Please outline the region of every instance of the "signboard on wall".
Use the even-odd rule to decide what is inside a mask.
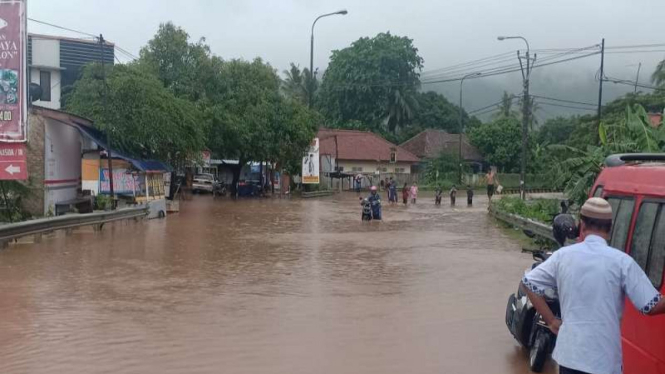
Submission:
[[[0,0],[0,142],[24,142],[28,139],[26,127],[27,119],[27,69],[26,45],[27,33],[26,0]]]
[[[126,169],[113,169],[113,178],[114,194],[127,194],[132,195],[136,192],[138,193],[140,189],[138,187],[139,183],[138,179],[139,179],[138,175],[133,175]],[[100,173],[100,184],[99,193],[106,194],[110,193],[109,170],[107,169],[102,169]]]
[[[319,169],[319,138],[314,138],[309,147],[307,154],[303,157],[302,168],[302,184],[320,184]]]
[[[27,175],[26,147],[24,143],[0,143],[0,180],[27,180]]]

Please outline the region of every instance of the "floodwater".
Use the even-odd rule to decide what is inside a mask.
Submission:
[[[308,200],[266,199],[232,201],[199,195],[181,205],[181,212],[164,220],[117,223],[106,227],[100,234],[87,229],[43,239],[41,243],[14,245],[0,252],[0,373],[304,373],[366,374],[407,373],[473,373],[514,374],[529,373],[526,354],[509,334],[504,322],[507,295],[514,291],[525,268],[533,261],[520,251],[520,245],[488,218],[486,198],[477,196],[476,207],[435,207],[432,198],[423,198],[414,206],[384,206],[384,222],[361,223],[357,195],[350,193],[339,196]],[[554,373],[554,365],[549,364],[545,372]]]

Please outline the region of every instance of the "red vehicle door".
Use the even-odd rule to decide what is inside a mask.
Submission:
[[[665,374],[665,318],[643,316],[627,299],[622,329],[624,364],[624,374]],[[640,198],[637,202],[636,216],[634,225],[626,247],[627,251],[645,272],[656,288],[663,291],[663,275],[665,267],[665,201],[661,199]]]

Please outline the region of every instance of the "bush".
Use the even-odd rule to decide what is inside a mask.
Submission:
[[[560,211],[560,199],[536,199],[524,201],[517,197],[504,197],[493,202],[494,209],[504,213],[514,214],[522,217],[527,218],[545,223],[551,223],[553,219]]]
[[[111,200],[110,196],[100,194],[96,196],[95,201],[95,205],[97,210],[106,210],[106,209],[111,207]]]

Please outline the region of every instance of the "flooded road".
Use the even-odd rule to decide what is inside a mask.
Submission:
[[[416,206],[384,206],[384,222],[361,223],[357,195],[351,194],[312,200],[214,200],[209,196],[197,196],[181,205],[181,213],[143,223],[115,223],[98,234],[88,229],[43,240],[40,244],[22,244],[0,251],[0,373],[336,373],[452,373],[529,374],[526,354],[519,348],[504,324],[507,295],[515,290],[523,270],[533,262],[487,215],[486,198],[478,198],[475,207],[435,207],[431,198],[422,198]],[[554,373],[553,364],[545,372]]]

